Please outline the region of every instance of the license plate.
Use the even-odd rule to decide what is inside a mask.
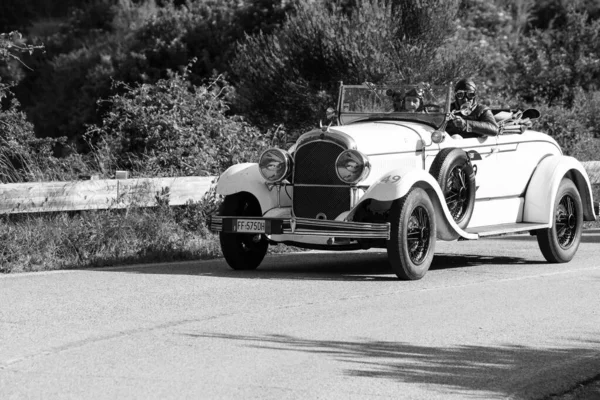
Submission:
[[[238,219],[236,222],[236,232],[243,233],[265,233],[265,220],[256,220]]]

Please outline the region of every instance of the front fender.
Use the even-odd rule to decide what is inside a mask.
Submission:
[[[410,167],[391,170],[385,174],[373,184],[368,189],[358,203],[349,214],[350,219],[355,211],[363,205],[365,201],[371,199],[384,202],[388,202],[396,200],[403,197],[414,187],[419,187],[425,190],[430,197],[434,206],[436,216],[437,230],[437,237],[444,240],[454,240],[460,237],[467,239],[477,239],[479,235],[469,233],[461,229],[455,222],[451,216],[445,201],[444,196],[438,183],[427,171]]]
[[[219,178],[216,188],[217,193],[224,196],[242,192],[247,192],[255,196],[260,204],[263,215],[269,210],[278,206],[285,207],[291,205],[291,188],[282,189],[278,197],[277,189],[271,187],[270,190],[258,169],[258,164],[254,163],[243,163],[230,166]]]
[[[555,206],[555,199],[561,180],[565,177],[570,178],[574,183],[579,191],[582,200],[584,217],[584,221],[595,221],[596,217],[594,211],[591,186],[588,175],[581,163],[573,157],[556,155],[546,157],[539,163],[534,172],[526,191],[523,218],[523,222],[546,223],[550,223],[553,219],[553,214]]]

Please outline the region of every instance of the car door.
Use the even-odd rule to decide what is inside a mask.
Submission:
[[[498,136],[498,145],[497,158],[502,173],[497,177],[498,181],[498,186],[502,188],[502,195],[505,197],[520,197],[524,196],[529,181],[535,169],[541,160],[547,156],[561,154],[559,148],[549,140],[545,140],[541,134],[534,132],[526,132],[522,134],[506,134]]]
[[[483,137],[460,139],[459,142],[462,142],[460,147],[469,155],[476,177],[476,200],[493,197],[498,193],[497,184],[498,177],[501,173],[498,163],[497,153],[498,155],[497,137],[490,137],[487,136]]]

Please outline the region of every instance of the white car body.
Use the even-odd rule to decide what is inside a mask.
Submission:
[[[346,113],[348,105],[341,100],[338,106],[338,125],[319,128],[302,135],[288,151],[293,163],[293,170],[286,180],[269,184],[261,174],[258,164],[250,163],[231,166],[220,178],[216,189],[218,194],[228,196],[244,192],[254,197],[260,205],[262,219],[284,221],[281,231],[262,232],[270,242],[281,242],[309,248],[340,249],[376,246],[390,240],[390,225],[384,221],[360,220],[361,224],[371,222],[375,230],[363,235],[354,230],[356,215],[369,204],[369,212],[388,214],[392,205],[415,188],[423,189],[433,204],[437,239],[444,240],[468,239],[475,240],[482,236],[552,229],[553,225],[557,191],[563,178],[568,178],[574,183],[581,198],[582,220],[596,220],[590,182],[583,166],[575,159],[564,155],[555,140],[545,134],[528,129],[506,130],[502,135],[467,138],[453,137],[443,132],[443,141],[432,139],[442,114],[449,112],[449,99],[444,99],[445,108],[430,115],[436,123],[424,123],[412,116],[380,113],[360,114]],[[439,183],[429,171],[442,149],[459,148],[467,154],[475,175],[476,188],[472,213],[467,225],[461,228],[453,218]],[[317,152],[321,144],[329,147],[321,152],[326,159],[332,149],[356,149],[365,156],[370,164],[370,173],[367,178],[353,185],[343,185],[331,178],[332,173],[325,171],[329,164],[319,165],[318,159],[306,161],[297,159],[300,151],[309,154]],[[328,206],[330,196],[338,196],[334,186],[347,186],[348,207],[342,208],[334,201]],[[223,233],[223,218],[237,216],[220,216],[213,219],[212,228]],[[311,206],[305,206],[294,200],[294,192]],[[314,163],[316,170],[307,174],[298,168],[311,168]],[[311,191],[320,198],[310,198]],[[298,183],[296,178],[301,175],[303,182]],[[316,183],[305,181],[314,178]]]

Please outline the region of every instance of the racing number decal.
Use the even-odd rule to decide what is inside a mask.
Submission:
[[[393,184],[397,183],[401,180],[401,176],[397,175],[389,175],[381,179],[380,183],[388,183]]]

